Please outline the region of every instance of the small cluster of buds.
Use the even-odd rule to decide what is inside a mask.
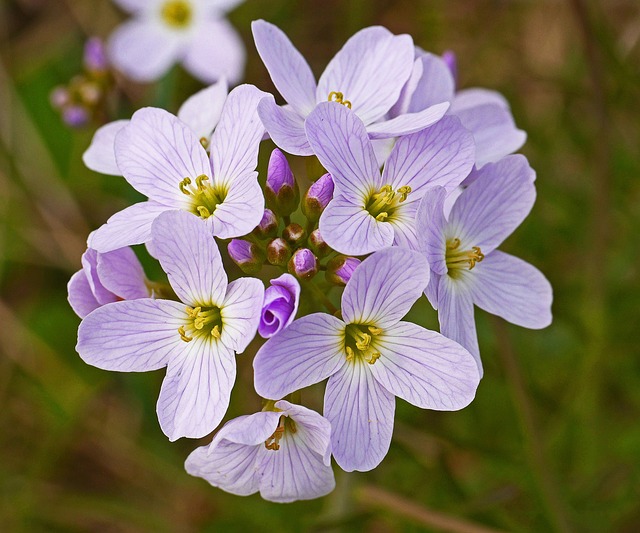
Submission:
[[[242,239],[233,239],[228,245],[228,252],[233,261],[247,274],[256,274],[266,264],[285,268],[300,280],[310,280],[320,271],[325,271],[327,281],[336,285],[344,286],[350,278],[353,271],[361,261],[353,257],[338,255],[325,242],[317,226],[322,212],[333,197],[334,184],[330,174],[324,174],[310,186],[301,201],[299,187],[285,155],[278,149],[274,149],[270,158],[266,182],[264,189],[267,207],[260,222],[250,235]],[[290,217],[300,206],[306,220],[305,226],[291,221]],[[326,264],[321,262],[327,258]]]
[[[83,72],[73,77],[67,85],[54,88],[50,96],[52,106],[60,112],[63,120],[68,126],[76,128],[82,127],[104,114],[104,109],[109,91],[112,85],[112,81],[103,43],[99,38],[92,37],[85,44],[83,62]]]

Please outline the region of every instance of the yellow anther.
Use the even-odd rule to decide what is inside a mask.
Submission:
[[[265,442],[265,448],[269,450],[277,451],[280,447],[279,442],[284,435],[285,430],[284,425],[283,417],[281,417],[279,425],[274,432]]]
[[[354,350],[351,347],[347,346],[346,347],[346,354],[347,352],[346,360],[349,361],[353,360],[355,356]]]
[[[403,186],[399,188],[397,192],[400,194],[400,198],[399,202],[403,202],[405,201],[412,190],[410,186]]]
[[[192,183],[190,178],[189,177],[185,177],[179,184],[180,191],[184,194],[187,195],[191,195],[191,191],[186,187]]]
[[[179,333],[181,339],[185,342],[189,342],[193,340],[193,337],[187,335],[184,326],[180,326],[178,329],[178,333]]]
[[[369,326],[368,329],[372,335],[376,336],[381,334],[383,330],[379,328],[373,326]]]
[[[199,175],[196,179],[196,184],[198,188],[199,191],[203,191],[205,187],[204,183],[202,182],[209,180],[209,177],[203,174],[204,175]]]
[[[380,352],[375,351],[369,353],[369,357],[367,360],[368,363],[372,365],[378,360],[381,356]]]
[[[484,255],[478,246],[471,247],[471,249],[461,250],[461,242],[459,238],[452,238],[447,240],[445,258],[449,275],[454,277],[458,275],[456,272],[463,269],[472,270],[476,264],[484,259]]]
[[[201,311],[201,308],[202,307],[198,306],[194,308],[188,307],[186,307],[186,311],[189,317],[192,318],[197,318]]]
[[[195,319],[193,323],[194,327],[198,330],[201,330],[204,326],[208,320],[204,317],[199,317]]]
[[[352,108],[352,105],[350,101],[344,99],[344,94],[341,92],[331,91],[328,97],[328,101],[333,101],[345,106],[350,109]]]
[[[382,222],[384,222],[388,217],[389,216],[387,212],[381,212],[375,217],[377,221]]]
[[[472,247],[473,254],[470,256],[469,261],[469,270],[473,269],[477,262],[481,262],[484,258],[484,255],[479,247],[473,246],[475,247]]]
[[[219,325],[216,325],[212,328],[211,333],[211,334],[214,338],[219,339],[221,338],[221,335]]]
[[[448,240],[446,244],[446,249],[449,250],[454,250],[458,248],[460,246],[461,242],[459,238],[455,238]]]
[[[205,219],[210,217],[211,215],[210,211],[205,206],[199,205],[195,207],[201,218]]]
[[[356,348],[361,351],[366,351],[369,347],[371,343],[371,338],[370,334],[362,333],[360,338],[361,339],[356,342]]]
[[[200,140],[199,139],[201,145],[207,150],[209,146],[209,140],[205,137],[201,137]]]

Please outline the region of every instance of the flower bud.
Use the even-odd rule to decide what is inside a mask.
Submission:
[[[457,58],[455,52],[450,50],[446,50],[441,56],[443,60],[449,69],[454,80],[455,85],[457,85],[458,79]]]
[[[294,247],[301,245],[303,243],[306,236],[306,232],[302,226],[296,223],[291,223],[285,227],[282,235],[284,239]]]
[[[316,258],[312,251],[306,248],[301,248],[296,251],[288,263],[288,271],[300,279],[307,280],[311,279],[318,271],[317,259]]]
[[[74,127],[80,127],[84,126],[88,123],[90,118],[88,111],[84,107],[77,105],[69,105],[64,108],[62,112],[62,116],[63,120],[68,126]]]
[[[109,66],[106,56],[104,44],[99,37],[91,37],[85,42],[84,51],[83,62],[86,69],[91,72],[100,73],[107,71]]]
[[[309,244],[311,249],[318,258],[324,257],[330,253],[331,249],[328,244],[324,240],[318,228],[310,234],[309,239]]]
[[[277,266],[285,266],[291,257],[292,251],[288,243],[283,238],[275,238],[267,246],[266,252],[267,256],[267,261],[271,264]]]
[[[65,106],[70,103],[70,97],[69,92],[67,88],[62,86],[58,86],[52,90],[50,96],[50,100],[53,107],[57,109],[61,109]]]
[[[318,220],[321,214],[333,197],[334,185],[331,175],[328,173],[320,177],[317,181],[312,184],[305,195],[302,207],[303,212],[308,219],[314,222]]]
[[[264,338],[269,338],[288,326],[294,320],[298,306],[300,294],[300,286],[298,282],[292,275],[286,273],[275,279],[271,280],[270,286],[265,290],[260,322],[258,328],[258,333]]]
[[[326,276],[327,281],[342,286],[346,285],[356,268],[361,262],[359,259],[349,256],[339,255],[332,259],[327,263]]]
[[[265,188],[265,198],[269,207],[276,213],[280,215],[287,216],[297,209],[299,201],[299,189],[289,165],[288,161],[282,152],[277,148],[272,151],[269,163]]]
[[[228,252],[231,258],[241,269],[245,274],[254,274],[261,270],[264,260],[264,254],[260,248],[255,244],[245,240],[239,239],[233,239],[228,245]]]
[[[262,218],[260,222],[253,232],[257,237],[261,239],[265,239],[271,237],[275,237],[277,233],[279,223],[277,218],[273,212],[269,209],[265,209]]]

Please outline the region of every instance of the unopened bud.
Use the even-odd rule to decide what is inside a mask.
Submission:
[[[339,255],[332,259],[327,263],[326,276],[327,281],[339,285],[343,286],[347,284],[357,266],[362,262],[358,259],[350,256]]]
[[[296,223],[291,223],[284,228],[282,236],[288,242],[294,247],[298,246],[303,243],[306,236],[306,232],[302,226]]]
[[[62,112],[62,116],[63,120],[68,126],[75,127],[81,127],[86,125],[89,121],[89,114],[86,108],[78,105],[69,105],[64,108]]]
[[[296,210],[299,202],[299,189],[287,160],[282,152],[277,148],[272,151],[269,163],[265,188],[265,198],[270,208],[276,213],[280,215],[287,216]]]
[[[50,95],[50,99],[52,106],[57,109],[61,109],[65,106],[70,103],[70,97],[69,92],[67,88],[62,86],[57,86],[59,87],[54,88]]]
[[[318,228],[310,234],[309,239],[309,244],[311,249],[315,254],[319,258],[325,257],[329,253],[331,252],[331,248],[329,246],[324,240]]]
[[[228,245],[228,253],[231,258],[241,269],[245,274],[254,274],[260,271],[264,261],[264,254],[260,248],[255,244],[245,240],[239,239],[233,239]]]
[[[313,222],[317,221],[327,205],[333,199],[334,184],[330,174],[328,173],[320,177],[317,181],[312,184],[305,195],[304,200],[302,205],[302,209],[306,217]]]
[[[271,237],[275,237],[277,233],[278,227],[278,220],[274,213],[269,209],[265,209],[261,220],[257,227],[253,231],[256,236],[261,239],[265,239]]]
[[[301,248],[296,251],[288,263],[288,268],[289,272],[299,278],[299,279],[308,280],[314,277],[318,271],[317,259],[316,258],[312,251],[306,248]]]
[[[267,246],[266,252],[267,256],[267,261],[271,264],[277,266],[285,266],[291,257],[292,251],[288,243],[283,238],[275,238]]]
[[[91,37],[86,42],[84,48],[84,55],[83,60],[85,68],[89,71],[97,73],[101,73],[108,70],[108,62],[106,57],[105,48],[102,40],[97,37]]]

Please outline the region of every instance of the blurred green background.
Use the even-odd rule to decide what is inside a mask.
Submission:
[[[555,288],[554,325],[542,331],[527,331],[476,312],[486,372],[474,404],[459,413],[424,412],[399,400],[393,444],[385,462],[371,473],[337,474],[338,489],[323,500],[283,505],[229,495],[185,474],[182,461],[199,442],[184,440],[170,444],[157,426],[155,403],[163,372],[129,375],[104,372],[84,364],[74,351],[78,320],[66,303],[66,281],[78,267],[87,234],[116,211],[140,198],[121,178],[98,175],[84,168],[81,158],[98,123],[78,131],[67,128],[49,103],[49,92],[81,70],[82,44],[88,35],[106,37],[124,16],[107,0],[3,0],[0,7],[0,532],[58,532],[345,531],[382,532],[445,531],[467,533],[495,531],[640,532],[640,281],[640,4],[635,0],[502,1],[370,0],[248,0],[229,16],[246,41],[249,57],[245,80],[265,90],[275,90],[253,47],[249,23],[262,17],[284,28],[318,73],[352,32],[372,24],[383,24],[396,33],[409,32],[420,46],[437,54],[452,48],[458,55],[461,87],[482,86],[501,91],[509,98],[517,124],[530,135],[523,150],[538,173],[538,200],[530,217],[502,248],[539,266]],[[120,82],[122,94],[110,118],[127,117],[138,107],[157,104],[175,112],[183,99],[201,86],[178,68],[165,79],[146,88]],[[251,350],[239,358],[239,376],[228,417],[250,412],[261,406],[251,386]],[[435,314],[424,301],[413,310],[433,326]],[[318,405],[318,390],[309,402]]]

